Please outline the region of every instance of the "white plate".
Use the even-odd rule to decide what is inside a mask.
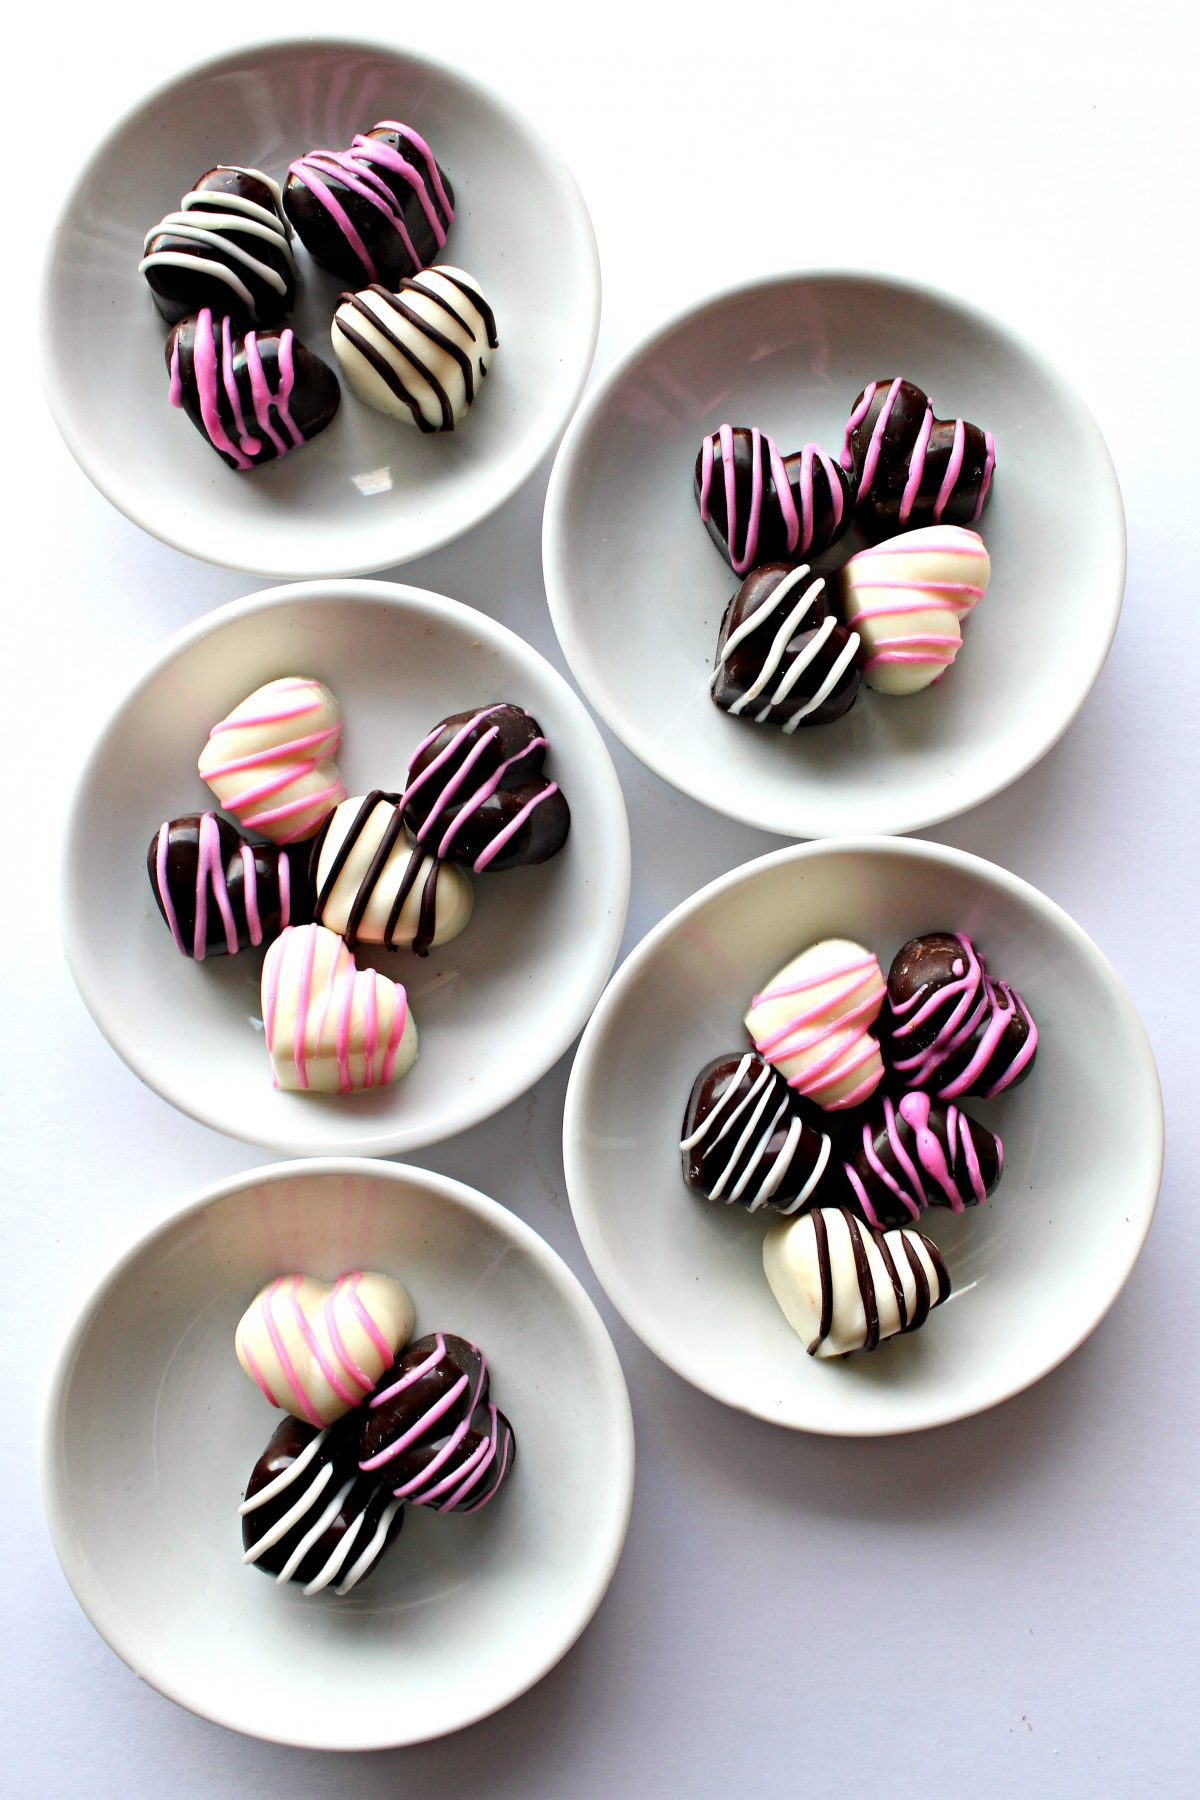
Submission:
[[[43,1438],[42,1487],[53,1540],[69,1582],[93,1625],[133,1670],[173,1700],[231,1729],[299,1746],[358,1750],[412,1743],[445,1734],[499,1709],[542,1677],[574,1642],[600,1603],[620,1556],[631,1506],[634,1451],[629,1400],[616,1354],[593,1305],[563,1262],[532,1230],[491,1199],[442,1175],[382,1163],[334,1161],[270,1166],[216,1184],[133,1246],[99,1284],[63,1348],[49,1393]],[[236,1363],[232,1337],[240,1314],[267,1279],[296,1270],[332,1277],[350,1267],[376,1267],[403,1280],[416,1304],[416,1335],[445,1328],[480,1343],[490,1363],[494,1398],[514,1423],[518,1454],[510,1483],[479,1516],[436,1518],[410,1506],[401,1535],[377,1572],[350,1596],[309,1598],[242,1566],[238,1506],[251,1469],[279,1420]]]
[[[188,71],[135,107],[91,156],[67,202],[52,244],[43,287],[44,376],[49,403],[72,454],[106,497],[143,528],[179,549],[209,561],[276,577],[369,572],[403,563],[461,535],[509,499],[555,443],[582,392],[596,344],[600,299],[599,268],[592,226],[574,180],[559,155],[502,100],[475,82],[422,54],[339,40],[309,39],[248,47]],[[367,407],[346,388],[333,425],[304,448],[251,473],[227,469],[186,417],[169,404],[164,348],[168,332],[137,269],[144,235],[212,164],[238,161],[282,178],[290,161],[314,146],[347,147],[355,134],[390,116],[410,123],[426,137],[455,188],[456,214],[444,257],[478,278],[497,315],[500,348],[479,399],[456,431],[430,438]],[[329,325],[344,282],[318,268],[300,245],[301,294],[291,322],[302,340],[336,370]]]
[[[464,605],[417,589],[375,581],[342,581],[271,589],[207,614],[171,639],[116,707],[82,770],[68,825],[62,898],[63,944],[81,995],[112,1045],[141,1079],[180,1109],[228,1134],[285,1154],[401,1154],[444,1139],[488,1117],[529,1088],[561,1056],[585,1022],[615,960],[629,899],[629,835],[621,789],[599,733],[566,681],[516,634]],[[504,698],[536,716],[550,742],[547,765],[572,807],[572,829],[562,852],[540,867],[475,878],[475,912],[463,935],[419,960],[408,952],[356,953],[407,986],[420,1035],[420,1056],[412,1072],[391,1086],[345,1096],[275,1091],[263,1039],[259,998],[262,950],[194,962],[178,952],[160,916],[144,869],[147,847],[162,820],[216,805],[194,767],[211,725],[262,682],[286,674],[313,674],[331,687],[342,704],[346,736],[339,763],[352,795],[402,786],[409,753],[442,716]]]
[[[1079,1345],[1112,1306],[1139,1254],[1156,1205],[1163,1155],[1162,1104],[1153,1056],[1134,1008],[1109,964],[1078,926],[1038,890],[982,859],[929,843],[881,839],[792,847],[749,863],[702,889],[653,929],[618,972],[589,1024],[572,1069],[564,1126],[566,1176],[577,1227],[596,1274],[632,1329],[677,1373],[723,1402],[781,1425],[839,1435],[883,1435],[937,1425],[981,1411],[1037,1381]],[[929,1211],[921,1224],[946,1255],[955,1291],[921,1331],[842,1363],[812,1360],[774,1302],[762,1269],[763,1217],[704,1201],[684,1186],[678,1149],[684,1110],[694,1077],[708,1060],[747,1045],[741,1019],[748,998],[790,957],[823,936],[850,936],[876,952],[884,968],[907,938],[941,928],[966,932],[998,973],[1021,991],[1042,1032],[1036,1066],[1025,1084],[994,1102],[968,1101],[969,1110],[1001,1133],[1006,1154],[1003,1181],[984,1207],[961,1216]]]
[[[910,831],[974,806],[1018,778],[1050,748],[1078,712],[1103,665],[1117,622],[1124,584],[1125,524],[1115,473],[1095,423],[1073,390],[1011,331],[964,305],[919,287],[863,275],[811,274],[770,278],[692,307],[651,335],[589,393],[561,446],[547,495],[543,551],[547,590],[556,631],[576,679],[595,710],[641,761],[682,791],[737,819],[789,837]],[[961,414],[995,433],[998,464],[994,495],[979,525],[993,559],[992,587],[965,627],[963,648],[944,682],[914,698],[889,698],[866,689],[843,720],[793,735],[733,719],[713,705],[707,689],[722,611],[738,583],[705,532],[693,496],[693,467],[702,436],[724,422],[761,425],[787,453],[814,439],[836,456],[853,399],[869,379],[901,373],[926,388],[941,416]]]

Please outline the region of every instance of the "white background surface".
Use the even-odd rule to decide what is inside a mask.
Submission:
[[[72,162],[147,85],[272,23],[268,15],[148,7],[25,9],[9,52],[5,258],[8,786],[2,1236],[6,1276],[4,1790],[20,1795],[200,1795],[641,1796],[1192,1795],[1197,1751],[1195,1184],[1195,788],[1200,591],[1195,534],[1195,17],[1185,4],[1113,10],[1042,4],[669,9],[617,0],[602,9],[460,5],[382,14],[398,31],[498,84],[557,142],[575,169],[596,222],[606,287],[599,367],[689,297],[740,276],[787,266],[865,264],[943,284],[1007,317],[1075,378],[1105,430],[1125,492],[1131,547],[1125,615],[1098,690],[1062,745],[1010,792],[932,835],[1003,861],[1066,906],[1109,954],[1139,1005],[1160,1059],[1170,1129],[1160,1216],[1126,1294],[1092,1341],[1044,1384],[992,1414],[930,1436],[862,1444],[786,1436],[697,1396],[644,1352],[600,1297],[632,1390],[641,1461],[630,1538],[611,1593],[584,1639],[543,1685],[497,1718],[428,1748],[347,1762],[245,1742],[184,1714],[138,1683],[91,1632],[58,1573],[42,1523],[34,1462],[41,1390],[53,1346],[85,1284],[132,1236],[206,1180],[254,1164],[254,1152],[195,1127],[142,1089],[104,1045],[71,990],[49,919],[62,809],[76,759],[131,668],[180,622],[260,584],[190,562],[144,537],[96,496],[60,446],[38,400],[30,324],[36,252]],[[521,1211],[590,1283],[564,1199],[558,1141],[565,1063],[500,1118],[424,1159]],[[775,842],[706,814],[617,754],[634,828],[634,896],[627,945],[697,884]],[[557,659],[539,580],[543,470],[501,516],[404,575],[492,611]],[[275,16],[289,31],[372,24],[300,0]]]

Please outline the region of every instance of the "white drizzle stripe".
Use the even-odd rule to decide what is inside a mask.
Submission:
[[[762,1095],[707,1197],[718,1200],[769,1104],[773,1070],[766,1064],[745,1094],[740,1097],[712,1141],[711,1150],[720,1144],[763,1090]],[[746,1209],[753,1212],[770,1200],[784,1180],[802,1140],[805,1122],[797,1116],[791,1120],[783,1145]],[[744,1054],[721,1096],[697,1129],[680,1143],[680,1152],[687,1152],[702,1142],[737,1093],[754,1060],[751,1053]],[[790,1104],[790,1097],[785,1095],[753,1150],[742,1173],[727,1197],[727,1205],[741,1198],[766,1155],[773,1136]],[[821,1147],[814,1168],[799,1195],[778,1211],[786,1214],[795,1211],[815,1188],[831,1155],[831,1140],[826,1133],[820,1133]]]
[[[239,1516],[244,1516],[268,1503],[293,1483],[304,1470],[311,1464],[328,1435],[328,1427],[321,1430],[286,1468],[252,1496],[246,1498],[238,1508]]]
[[[759,1100],[735,1145],[718,1182],[711,1190],[710,1199],[720,1198],[725,1184],[740,1160],[771,1102],[772,1097],[769,1086]],[[743,1175],[735,1184],[729,1196],[730,1201],[740,1197],[750,1177],[769,1144],[771,1136],[787,1104],[786,1097],[784,1104],[776,1108],[769,1124],[759,1140]]]
[[[243,1554],[242,1561],[244,1565],[252,1564],[258,1560],[264,1552],[280,1541],[303,1517],[320,1496],[332,1477],[333,1463],[327,1463],[319,1472],[312,1483],[289,1510],[252,1545]]]
[[[745,1052],[734,1075],[715,1106],[711,1110],[697,1129],[688,1137],[682,1140],[679,1147],[682,1153],[688,1151],[701,1141],[735,1093],[751,1064],[752,1054]]]
[[[771,614],[797,583],[810,572],[809,566],[802,564],[783,578],[767,597],[729,636],[721,652],[720,663],[724,663],[728,656],[743,640],[754,632],[762,621]]]
[[[854,661],[858,653],[860,638],[858,632],[851,632],[848,641],[841,654],[835,662],[826,680],[811,699],[786,721],[782,728],[785,734],[793,733],[804,718],[823,704],[836,687],[849,667]]]
[[[363,1555],[333,1591],[341,1597],[351,1590],[375,1562],[383,1549],[392,1521],[404,1502],[393,1498],[382,1514],[374,1536]]]
[[[335,1580],[361,1532],[366,1515],[365,1507],[354,1519],[317,1575],[302,1587],[302,1592],[307,1597],[321,1591]]]
[[[290,1579],[309,1552],[340,1512],[353,1487],[356,1477],[353,1473],[319,1515],[316,1521],[301,1538],[291,1554],[275,1577],[277,1584],[283,1584]]]

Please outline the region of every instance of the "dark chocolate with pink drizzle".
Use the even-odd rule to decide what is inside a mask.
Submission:
[[[813,443],[801,451],[784,456],[772,438],[755,427],[723,425],[704,438],[695,463],[694,488],[702,522],[735,573],[743,575],[759,564],[780,561],[792,563],[821,553],[845,531],[852,519],[854,484],[837,462]]]
[[[990,496],[996,461],[993,434],[961,419],[938,420],[926,393],[913,383],[898,377],[870,382],[857,397],[846,426],[841,465],[854,476],[857,487],[856,509],[859,522],[872,536],[883,537],[900,530],[941,523],[967,525],[977,521]]]
[[[280,458],[328,427],[340,404],[340,387],[331,369],[298,340],[292,330],[236,333],[228,315],[218,319],[207,308],[174,326],[165,346],[172,404],[185,410],[205,439],[229,467],[241,471]]]
[[[968,1096],[993,1097],[1025,1078],[1034,1062],[1038,1041],[1037,1026],[1018,992],[990,975],[970,940],[959,933],[935,932],[908,941],[896,955],[889,970],[886,1001],[879,1022],[891,1071],[907,1087],[924,1089],[946,1100]]]
[[[896,1097],[876,1096],[848,1145],[842,1172],[850,1193],[842,1202],[875,1229],[913,1225],[929,1206],[958,1211],[980,1204],[994,1191],[1003,1170],[1003,1152],[1000,1139],[953,1104],[946,1105],[915,1089]]]
[[[515,1458],[515,1439],[510,1423],[489,1399],[489,1371],[480,1348],[455,1335],[437,1332],[413,1342],[378,1384],[374,1394],[360,1411],[360,1470],[384,1482],[397,1499],[443,1512],[474,1512],[488,1504],[511,1473]]]
[[[439,722],[413,752],[401,805],[420,849],[440,860],[469,865],[475,873],[505,870],[546,861],[561,850],[570,829],[570,810],[560,788],[543,772],[547,742],[536,720],[517,705],[502,702],[453,715]]]
[[[304,921],[308,891],[290,861],[287,851],[270,844],[252,843],[214,812],[181,816],[163,823],[152,840],[146,857],[150,884],[161,913],[180,952],[201,961],[209,955],[231,954],[274,938],[285,926]]]
[[[284,192],[284,206],[290,221],[316,261],[324,268],[356,286],[378,282],[392,288],[436,260],[455,216],[452,187],[425,140],[410,126],[391,120],[378,123],[366,134],[358,133],[347,150],[314,149],[290,165]]]

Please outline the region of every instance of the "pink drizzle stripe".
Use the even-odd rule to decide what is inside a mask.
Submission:
[[[180,928],[170,892],[168,880],[168,845],[169,821],[164,821],[159,830],[156,845],[156,880],[158,893],[162,901],[165,916],[175,944],[181,953],[187,954],[187,946]]]
[[[273,1282],[261,1302],[262,1312],[268,1335],[284,1378],[304,1416],[311,1423],[320,1427],[321,1421],[303,1389],[276,1322],[273,1309],[275,1296],[282,1286],[285,1278],[280,1277]],[[293,1277],[298,1283],[299,1277]]]
[[[435,1347],[428,1357],[385,1390],[373,1396],[369,1404],[373,1408],[377,1408],[398,1393],[411,1386],[438,1365],[445,1355],[445,1342],[443,1334],[437,1333],[435,1339]]]
[[[242,1353],[248,1366],[253,1379],[265,1397],[272,1406],[282,1410],[282,1406],[264,1377],[247,1343],[243,1340],[241,1344]]]
[[[504,1435],[504,1441],[500,1467],[495,1480],[490,1487],[476,1503],[463,1509],[465,1515],[478,1510],[487,1503],[503,1482],[507,1471],[512,1441],[511,1435],[507,1431]]]
[[[933,408],[928,403],[911,457],[909,475],[902,496],[899,512],[899,523],[906,523],[919,492],[924,472],[927,450],[933,424]]]
[[[324,1352],[308,1318],[303,1309],[299,1295],[300,1277],[294,1277],[291,1293],[292,1313],[297,1328],[326,1382],[339,1399],[349,1406],[356,1404],[358,1397],[348,1389]]]
[[[389,1462],[408,1448],[453,1407],[456,1401],[468,1386],[468,1377],[464,1374],[404,1433],[372,1458],[360,1462],[360,1468],[366,1471],[373,1471]]]

